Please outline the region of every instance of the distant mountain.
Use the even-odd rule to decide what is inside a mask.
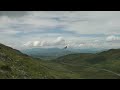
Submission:
[[[70,48],[67,50],[77,53],[98,53],[106,50],[107,49],[103,49],[93,48],[84,49],[76,48]]]
[[[96,53],[104,51],[104,50],[94,48],[92,49],[72,49],[70,48],[66,49],[52,48],[30,48],[32,49],[27,49],[20,51],[28,55],[39,58],[48,59],[54,59],[58,57],[70,54],[75,53]]]
[[[32,48],[30,49],[22,50],[22,52],[28,55],[39,58],[46,58],[46,57],[50,58],[54,57],[54,58],[62,56],[69,54],[73,53],[72,52],[65,49],[53,48]]]

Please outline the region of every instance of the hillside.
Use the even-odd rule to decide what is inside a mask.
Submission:
[[[19,51],[12,48],[4,45],[2,44],[0,44],[0,79],[67,79],[78,78],[82,78],[76,73],[72,73],[62,65],[57,63],[45,61],[40,59],[36,59],[24,54]]]
[[[97,70],[101,72],[102,72],[103,76],[102,78],[120,78],[120,49],[113,49],[99,53],[93,54],[81,54],[83,53],[75,54],[71,54],[61,57],[60,57],[55,60],[54,61],[58,63],[60,63],[64,65],[68,65],[72,67],[77,67],[76,70],[79,69],[80,72],[82,66],[83,69],[87,68],[88,69],[92,68]],[[98,77],[96,78],[101,78],[101,76],[99,77],[97,76],[98,72],[96,74],[96,71],[94,75]],[[83,74],[86,72],[84,71],[82,74]],[[93,71],[88,71],[91,73]],[[85,74],[88,75],[89,73]],[[100,72],[99,75],[101,74]],[[108,73],[110,74],[105,74]],[[109,76],[112,75],[114,76]],[[95,78],[94,76],[93,78]],[[90,75],[89,76],[90,78]]]
[[[27,78],[31,79],[29,78],[52,78],[52,76],[48,73],[46,68],[36,60],[24,54],[23,54],[17,50],[11,48],[3,45],[1,43],[0,46],[0,78],[6,78],[4,79],[11,78],[19,78],[17,79],[21,78],[25,79]]]
[[[84,53],[71,54],[59,57],[59,58],[49,61],[38,59],[34,58],[24,54],[19,51],[7,46],[0,44],[0,79],[120,79],[120,51],[119,49],[115,50],[114,49],[110,50],[95,54],[86,53],[82,54]]]

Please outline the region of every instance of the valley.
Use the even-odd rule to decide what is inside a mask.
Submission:
[[[17,50],[7,46],[0,44],[0,79],[120,79],[120,49],[113,49],[101,52],[102,53],[71,53],[54,58],[50,60],[45,60],[40,58],[32,57],[28,55],[24,54]]]

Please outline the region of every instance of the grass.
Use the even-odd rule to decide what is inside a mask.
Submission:
[[[71,54],[63,56],[53,60],[43,60],[36,58],[31,57],[27,55],[23,54],[19,51],[11,48],[4,45],[0,44],[0,78],[3,79],[120,79],[120,77],[114,74],[100,69],[107,69],[113,71],[117,73],[120,73],[120,50],[111,50],[103,52],[96,54],[80,54],[82,53],[75,54]]]

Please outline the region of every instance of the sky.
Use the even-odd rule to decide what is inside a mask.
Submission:
[[[67,44],[68,48],[76,48],[83,49],[92,48],[107,49],[116,48],[120,48],[120,11],[0,11],[0,43],[7,45],[19,50],[30,48],[39,48],[37,47],[44,48],[49,48],[53,47],[62,48],[66,46]]]

